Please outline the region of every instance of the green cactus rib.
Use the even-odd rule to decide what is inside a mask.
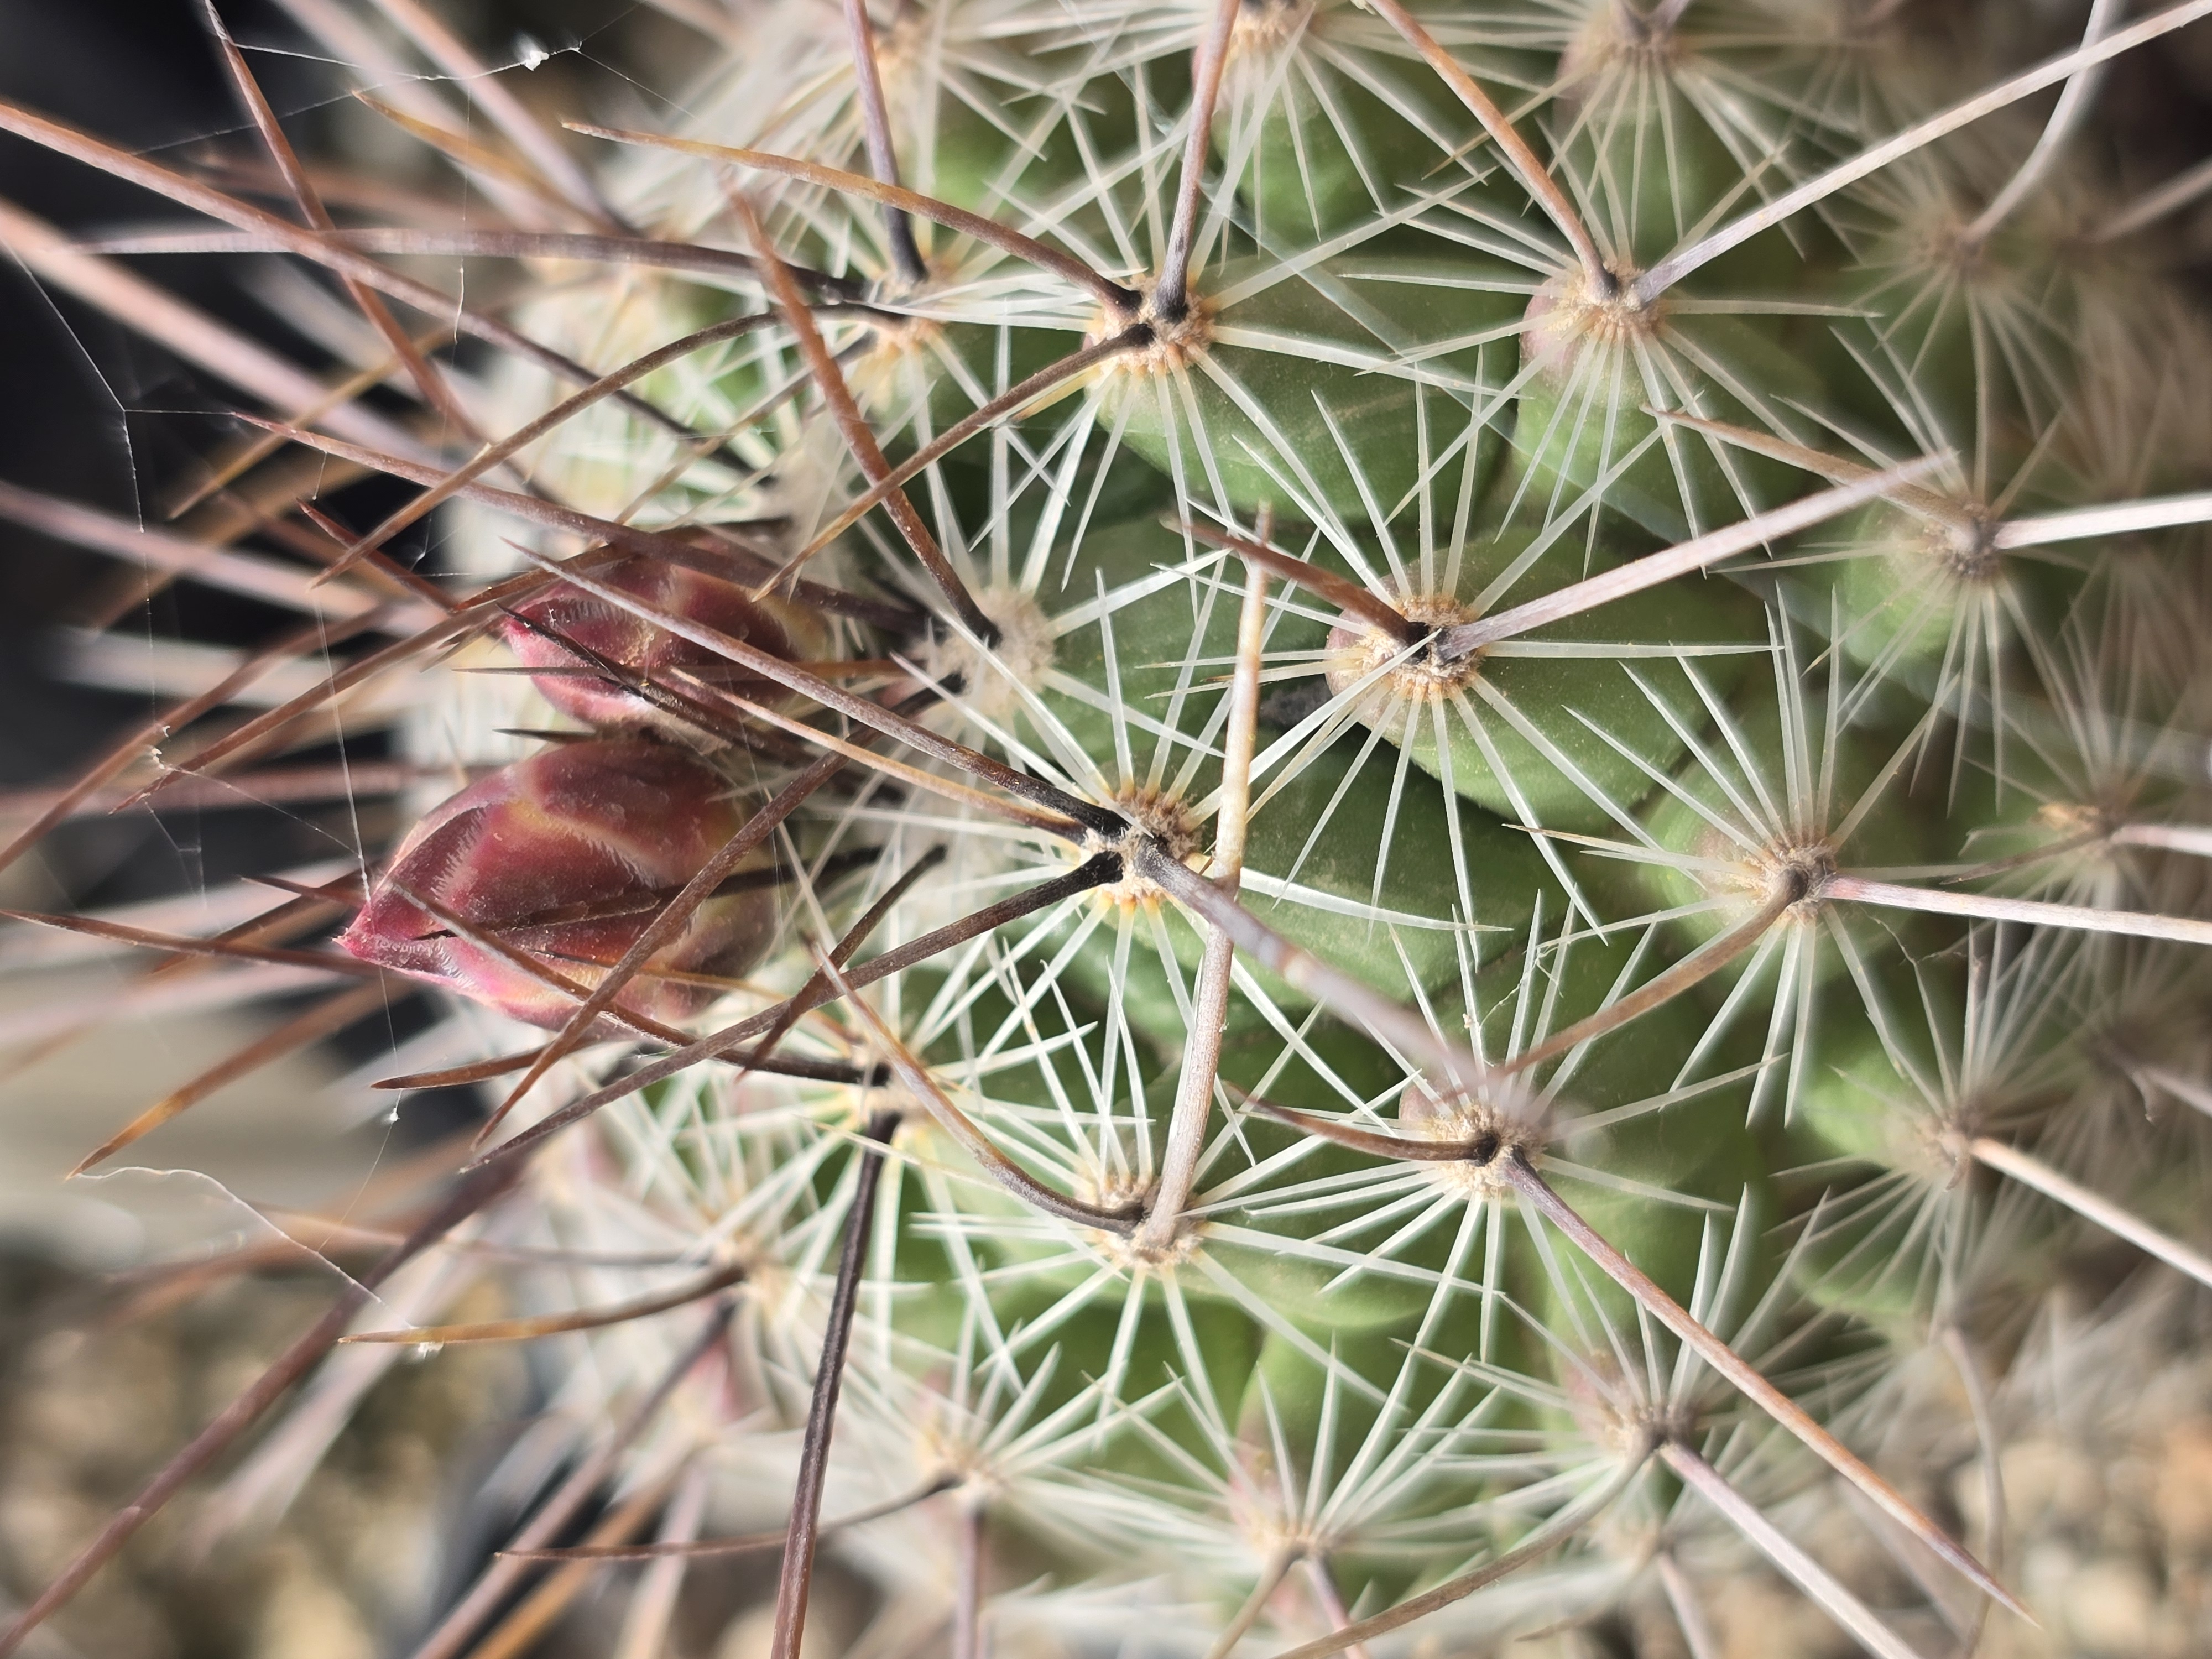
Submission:
[[[268,463],[260,524],[298,514],[297,567],[192,526],[144,534],[163,570],[252,591],[383,641],[239,726],[173,738],[193,771],[313,743],[386,687],[419,763],[526,767],[494,726],[547,735],[578,784],[468,840],[421,828],[377,850],[348,949],[555,1033],[477,1065],[415,1060],[395,1087],[509,1079],[439,1220],[713,1266],[678,1287],[614,1269],[509,1317],[356,1334],[381,1345],[562,1335],[616,1392],[689,1390],[698,1300],[732,1383],[686,1398],[715,1479],[796,1486],[787,1528],[709,1544],[526,1551],[485,1577],[424,1650],[454,1654],[535,1563],[660,1560],[783,1545],[770,1650],[799,1654],[823,1512],[905,1619],[933,1607],[954,1652],[1103,1653],[1102,1606],[1139,1608],[1134,1651],[1301,1659],[1430,1638],[1485,1650],[1564,1619],[1671,1621],[1688,1649],[1762,1562],[1868,1653],[1906,1656],[1923,1610],[1823,1559],[1788,1519],[1845,1491],[2004,1617],[2027,1616],[1999,1532],[1954,1539],[1901,1444],[1982,1437],[2034,1320],[2119,1241],[2160,1273],[2212,1284],[2201,1174],[2212,1144],[2206,630],[2212,327],[2154,241],[2198,172],[2124,201],[2089,144],[2102,67],[2212,13],[2196,0],[2118,26],[2109,0],[2033,67],[2010,12],[1744,0],[763,0],[655,130],[542,120],[501,94],[499,153],[440,125],[428,82],[402,125],[479,182],[511,221],[452,232],[327,208],[218,22],[226,62],[305,224],[21,108],[0,126],[221,223],[36,252],[82,293],[122,295],[114,255],[278,252],[339,279],[420,406],[404,422],[333,403],[243,415],[264,438],[420,491],[356,532]],[[257,973],[376,973],[283,927],[203,939],[102,915],[19,919]],[[316,1358],[297,1348],[0,1637],[4,1656]],[[592,768],[642,746],[743,826],[672,873],[642,855],[697,840],[707,805],[609,823]],[[134,527],[22,490],[9,514],[114,557]],[[404,255],[506,261],[499,301],[461,307]],[[468,50],[418,6],[379,3],[397,39],[454,76]],[[388,306],[425,313],[499,355],[487,371],[439,359]],[[742,941],[707,939],[732,872],[769,862]],[[403,569],[395,538],[432,521],[468,576]],[[59,811],[125,777],[159,800],[134,754],[103,757]],[[1969,1414],[1917,1381],[1935,1350],[1966,1380]],[[138,326],[205,344],[204,319],[149,307]],[[563,669],[501,659],[500,638],[563,647]],[[295,905],[360,901],[293,882]]]

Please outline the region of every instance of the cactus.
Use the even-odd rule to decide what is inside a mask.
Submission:
[[[687,0],[718,57],[668,121],[562,137],[506,93],[485,106],[508,159],[408,116],[512,221],[471,231],[334,222],[216,26],[297,217],[11,108],[0,122],[333,272],[383,340],[378,373],[306,410],[268,387],[255,501],[326,569],[229,550],[247,523],[159,534],[198,580],[259,584],[376,646],[268,715],[166,744],[150,793],[315,740],[330,700],[409,676],[409,760],[494,768],[315,901],[360,907],[337,947],[541,1029],[397,1081],[483,1085],[495,1103],[464,1176],[383,1271],[492,1215],[532,1245],[665,1255],[577,1311],[521,1282],[514,1321],[356,1331],[392,1346],[566,1334],[607,1467],[697,1468],[781,1551],[771,1651],[799,1653],[817,1552],[834,1549],[885,1589],[884,1645],[1013,1653],[1475,1651],[1568,1619],[1641,1632],[1635,1651],[1717,1652],[1711,1626],[1762,1561],[1869,1654],[1919,1654],[2023,1611],[1990,1511],[1963,1536],[1944,1480],[1998,1453],[1988,1399],[2082,1273],[2212,1283],[2203,1213],[2207,995],[2201,539],[2212,330],[2149,252],[2194,178],[2121,205],[2081,136],[2103,67],[2212,11],[2198,0],[2128,21],[2096,0],[2079,42],[2025,70],[1965,25],[1941,47],[1897,6],[1822,0],[1512,0],[1508,3],[769,0],[742,18]],[[426,356],[389,307],[438,301],[396,252],[540,261],[492,313],[456,313],[495,361]],[[313,508],[278,442],[421,490],[367,531]],[[1892,1606],[1817,1557],[1805,1516],[1837,1516],[1924,1566],[1923,1591]],[[422,1650],[455,1654],[539,1558],[503,1559]],[[465,75],[467,49],[410,0],[378,0],[399,41]],[[121,294],[112,266],[9,230],[50,281]],[[138,533],[20,491],[6,511],[82,540]],[[466,569],[433,579],[394,551],[436,510]],[[264,1409],[360,1311],[363,1288],[251,1397]],[[665,1528],[656,1571],[712,1554],[696,1501]],[[416,392],[420,421],[351,401],[388,367]],[[2,1653],[99,1565],[106,1536],[25,1616]],[[188,1448],[155,1498],[208,1462],[250,1412]],[[133,746],[87,774],[85,797],[141,763]]]

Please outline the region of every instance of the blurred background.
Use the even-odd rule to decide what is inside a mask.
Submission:
[[[209,1001],[189,975],[149,992],[143,963],[67,936],[16,927],[0,938],[0,1611],[29,1591],[327,1304],[335,1268],[286,1243],[258,1211],[277,1206],[338,1215],[374,1211],[378,1193],[481,1113],[472,1090],[374,1097],[360,1085],[431,1013],[418,998],[397,1000],[211,1096],[118,1161],[143,1167],[65,1182],[76,1162],[137,1112],[313,1001],[308,993],[258,1004],[250,1016]],[[32,1649],[115,1659],[364,1659],[409,1649],[556,1465],[511,1455],[544,1392],[521,1349],[494,1346],[388,1367],[296,1493],[286,1483],[313,1462],[317,1425],[161,1518]],[[144,598],[145,571],[0,522],[0,842],[12,837],[77,772],[208,671],[194,652],[251,647],[297,623],[292,615],[188,582]],[[155,525],[236,432],[240,392],[0,257],[0,480]],[[118,914],[156,928],[204,931],[210,893],[251,872],[341,872],[390,836],[390,806],[336,789],[272,807],[215,793],[160,811],[78,817],[0,874],[0,908]],[[173,165],[261,164],[194,0],[0,0],[0,95]],[[698,38],[650,8],[614,0],[440,0],[438,9],[534,104],[634,118],[645,102],[621,88],[672,84]],[[359,178],[466,202],[459,180],[346,94],[351,83],[270,0],[226,0],[222,10],[299,149]],[[212,317],[319,374],[337,366],[345,341],[312,325],[337,290],[273,258],[137,258],[131,266]],[[165,203],[31,145],[0,137],[0,198],[77,236],[184,222]],[[606,1631],[588,1601],[528,1651],[604,1652]],[[337,769],[390,763],[374,731],[294,760]],[[82,648],[81,627],[124,617],[147,644],[134,659]],[[368,522],[398,498],[375,483],[334,493],[331,510]],[[706,1643],[730,1614],[702,1605],[690,1617]],[[398,551],[434,568],[434,540],[416,535]],[[521,1468],[521,1485],[483,1490],[495,1471]]]

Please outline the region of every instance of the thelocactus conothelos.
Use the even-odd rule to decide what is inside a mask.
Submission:
[[[253,580],[375,645],[269,715],[164,749],[169,778],[240,770],[315,735],[331,699],[459,653],[519,697],[552,747],[513,761],[468,720],[416,719],[413,763],[508,761],[365,864],[346,948],[537,1025],[526,1050],[414,1079],[483,1085],[495,1109],[441,1224],[679,1247],[630,1302],[574,1315],[609,1399],[696,1397],[716,1481],[791,1484],[773,1650],[797,1653],[817,1549],[847,1551],[915,1627],[866,1650],[1103,1652],[1103,1604],[1144,1610],[1111,1638],[1147,1651],[1296,1656],[1606,1620],[1703,1655],[1748,1562],[1763,1559],[1867,1652],[1924,1655],[2014,1595],[1998,1531],[1966,1536],[1924,1448],[1978,1423],[2056,1288],[2114,1237],[2202,1283],[2207,912],[2201,560],[2212,331],[2144,253],[2197,184],[2118,197],[2080,141],[2102,68],[2212,9],[2090,8],[2079,41],[2033,68],[1856,0],[1522,0],[1497,7],[1287,0],[685,4],[716,59],[665,123],[563,135],[489,81],[499,152],[403,109],[503,218],[459,229],[319,194],[239,72],[292,211],[9,108],[0,123],[226,224],[209,246],[276,249],[340,278],[385,370],[309,408],[247,380],[283,440],[424,492],[370,529],[310,511],[296,472],[244,475],[329,574],[200,538],[195,579]],[[1790,1530],[1850,1492],[1857,1524],[1925,1568],[1911,1605],[1883,1605]],[[377,0],[377,30],[301,3],[331,48],[469,59],[416,0]],[[398,254],[536,262],[493,311],[459,310]],[[393,536],[449,501],[479,576],[429,579],[392,560]],[[97,287],[102,265],[18,227],[9,240],[49,281]],[[429,1645],[453,1653],[533,1564],[513,1558]],[[461,367],[408,333],[428,317],[483,343]],[[352,401],[396,374],[420,418]],[[451,716],[457,675],[436,673],[413,703]],[[119,535],[26,497],[10,513]],[[565,1136],[605,1153],[535,1174]]]

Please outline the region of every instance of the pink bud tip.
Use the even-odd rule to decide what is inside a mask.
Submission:
[[[744,824],[749,811],[723,777],[687,751],[649,738],[614,738],[557,745],[481,779],[432,811],[406,837],[339,944],[354,957],[447,987],[529,1024],[558,1028],[575,1008],[576,999],[487,943],[494,939],[587,991],[642,933],[667,898],[698,872]],[[759,960],[773,939],[776,906],[772,889],[763,885],[708,899],[617,998],[618,1008],[664,1023],[689,1017],[714,999],[714,990],[661,976],[670,972],[735,976]],[[744,869],[765,869],[772,856],[764,851],[748,858]]]

